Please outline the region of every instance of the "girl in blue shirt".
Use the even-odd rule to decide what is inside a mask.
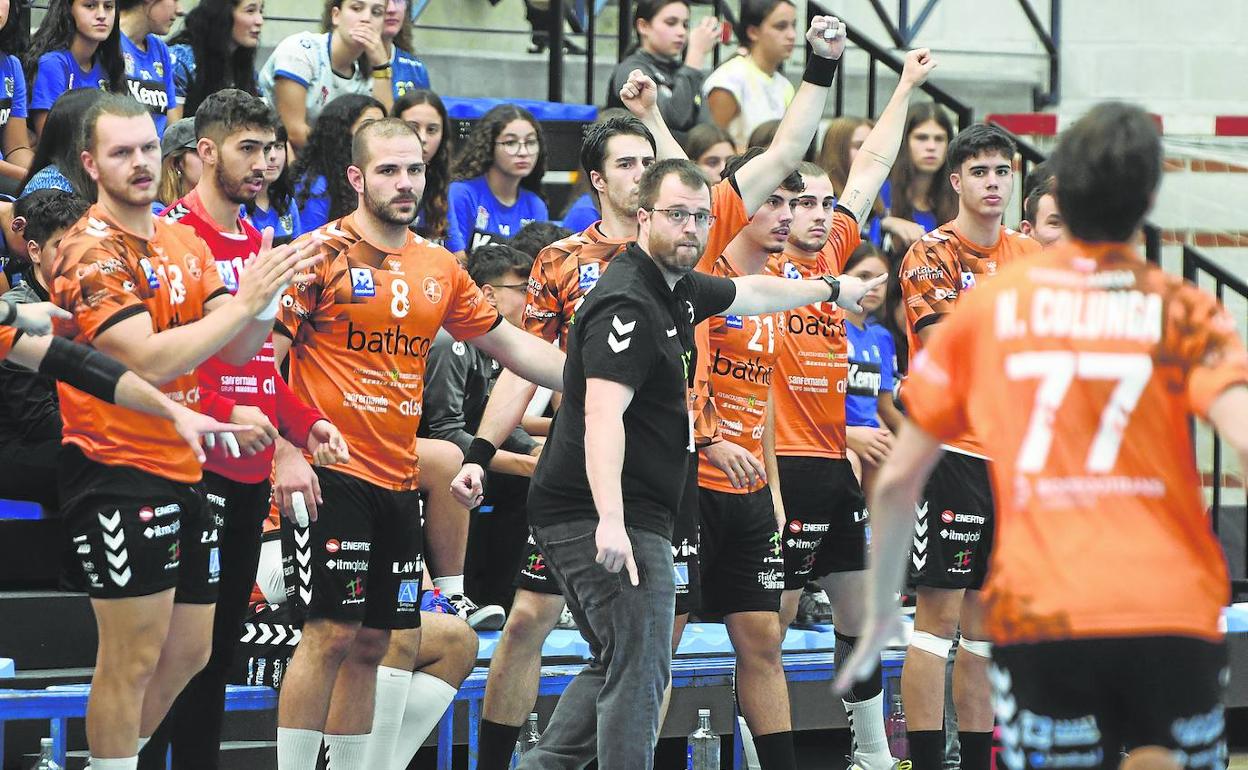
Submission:
[[[151,113],[159,136],[163,136],[166,125],[182,117],[176,98],[172,56],[162,37],[168,34],[177,16],[178,0],[119,0],[121,33],[120,40],[125,68],[126,85],[131,96],[147,107]]]
[[[849,369],[845,402],[847,442],[850,448],[866,445],[888,445],[901,426],[902,418],[893,401],[893,392],[896,370],[895,351],[891,333],[871,315],[884,306],[885,290],[880,285],[868,293],[861,302],[862,312],[856,313],[846,311]],[[873,244],[865,242],[854,251],[843,270],[843,274],[868,279],[889,273],[887,262]],[[856,456],[861,464],[861,476],[865,489],[876,468],[860,451]]]
[[[533,221],[549,221],[547,206],[541,192],[541,182],[545,169],[545,147],[540,125],[529,111],[514,105],[504,104],[492,108],[478,121],[453,167],[450,191],[450,230],[446,247],[464,261],[469,250],[497,238],[510,239],[525,225]]]
[[[934,102],[923,102],[910,105],[905,125],[905,143],[879,196],[887,211],[886,216],[873,225],[871,241],[882,247],[885,235],[889,238],[889,252],[895,255],[903,255],[912,243],[957,215],[957,200],[945,168],[945,157],[949,142],[954,135],[952,123],[948,115]]]
[[[48,111],[62,93],[75,89],[96,88],[121,93],[126,91],[124,62],[120,41],[120,32],[114,0],[51,0],[47,12],[32,39],[24,58],[26,81],[31,84],[31,96],[28,110],[37,136],[41,134]]]
[[[20,14],[13,11],[10,0],[0,0],[0,84],[3,88],[0,94],[0,175],[12,180],[11,184],[21,181],[26,175],[34,154],[28,137],[26,120],[28,112],[26,80],[19,59],[10,52],[19,51],[22,45],[20,26],[21,21]]]
[[[448,230],[448,190],[450,182],[450,158],[452,154],[452,140],[447,111],[440,97],[431,90],[419,89],[396,99],[393,114],[408,123],[416,131],[422,142],[425,166],[425,186],[414,225],[415,232],[425,238],[440,244],[445,244]]]
[[[346,170],[351,164],[351,138],[363,123],[387,117],[384,106],[373,97],[357,94],[346,94],[336,98],[326,105],[308,138],[308,142],[293,167],[292,174],[302,233],[312,231],[355,210],[359,197],[347,180]]]
[[[285,244],[303,232],[298,208],[295,204],[288,158],[287,141],[288,137],[285,128],[279,123],[276,130],[276,142],[266,153],[266,169],[264,173],[265,184],[252,202],[243,205],[243,215],[261,232],[266,227],[273,227],[273,244],[278,245]]]
[[[170,51],[174,60],[174,80],[176,97],[184,115],[193,116],[201,102],[210,94],[225,88],[236,88],[254,95],[259,95],[256,73],[256,54],[264,21],[262,0],[201,0],[185,17],[183,29],[170,40]],[[231,30],[228,36],[220,33],[227,28]]]
[[[104,92],[97,89],[78,89],[64,94],[55,102],[48,114],[42,140],[38,144],[28,172],[21,185],[21,198],[39,189],[57,189],[75,193],[86,200],[93,201],[97,198],[97,186],[86,173],[81,164],[82,140],[80,129],[89,108],[103,96]]]
[[[428,71],[423,61],[410,52],[412,47],[411,38],[412,21],[408,12],[409,0],[389,0],[383,19],[382,41],[391,55],[391,78],[395,102],[404,96],[419,90],[427,90],[431,89]],[[392,114],[398,115],[398,110],[392,110]]]

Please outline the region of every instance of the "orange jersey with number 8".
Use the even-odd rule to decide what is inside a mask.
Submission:
[[[1228,599],[1228,577],[1221,549],[1205,512],[1188,423],[1190,414],[1203,414],[1225,388],[1248,383],[1248,359],[1232,319],[1212,297],[1149,265],[1128,247],[1073,244],[1003,271],[993,282],[963,299],[915,361],[903,395],[912,420],[933,437],[945,441],[972,430],[991,457],[997,509],[996,539],[986,588],[992,639],[1007,644],[1095,637],[1178,635],[1218,640],[1218,615]]]

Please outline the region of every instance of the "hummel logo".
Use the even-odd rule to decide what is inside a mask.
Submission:
[[[677,335],[677,328],[673,328],[666,331],[667,335],[669,338],[674,337]]]
[[[620,320],[617,315],[613,315],[612,324],[614,331],[609,333],[608,338],[608,343],[614,353],[621,353],[629,348],[631,344],[631,337],[625,336],[632,333],[636,325],[636,321],[625,323]]]

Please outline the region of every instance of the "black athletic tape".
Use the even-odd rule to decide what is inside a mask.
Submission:
[[[126,367],[114,359],[93,349],[59,337],[53,337],[49,348],[39,366],[39,373],[52,377],[107,403],[114,403],[118,382],[127,371]]]
[[[801,80],[821,87],[831,87],[839,66],[839,59],[830,59],[815,55],[809,57]]]

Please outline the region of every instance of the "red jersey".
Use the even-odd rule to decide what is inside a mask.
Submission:
[[[1004,227],[1000,228],[996,245],[991,247],[977,244],[965,236],[950,222],[914,242],[905,256],[901,268],[901,285],[907,319],[906,330],[911,362],[923,347],[918,332],[938,321],[954,309],[962,297],[982,285],[1002,268],[1015,260],[1037,254],[1042,250],[1040,244],[1027,236]],[[985,451],[975,435],[969,434],[951,439],[949,446],[962,452],[983,456]]]
[[[492,330],[502,319],[456,259],[446,250],[410,233],[401,249],[393,250],[368,241],[356,227],[353,214],[318,229],[324,258],[306,284],[292,286],[283,298],[276,330],[292,338],[289,380],[294,393],[332,419],[351,447],[351,462],[336,469],[384,488],[409,491],[418,487],[416,435],[422,409],[425,367],[432,341],[441,326],[458,339],[472,338]]]
[[[1248,384],[1248,358],[1233,319],[1211,296],[1146,263],[1127,245],[1071,243],[1004,270],[995,280],[968,296],[936,331],[928,348],[916,358],[903,394],[911,420],[936,439],[947,440],[970,431],[981,437],[990,456],[997,514],[994,548],[987,583],[988,628],[995,642],[1005,644],[1102,637],[1178,635],[1217,640],[1220,611],[1229,598],[1226,564],[1204,506],[1202,484],[1196,466],[1188,418],[1205,413],[1214,399],[1229,387]]]
[[[190,227],[154,218],[154,234],[150,239],[122,228],[98,203],[64,235],[52,268],[51,298],[74,315],[75,341],[91,345],[96,336],[116,323],[141,313],[148,313],[154,334],[203,319],[207,302],[228,294],[213,265],[212,255]],[[192,451],[168,421],[144,415],[96,399],[63,383],[58,384],[65,443],[79,447],[87,457],[102,464],[129,466],[175,482],[194,483],[202,477],[201,467]],[[193,369],[159,387],[171,400],[199,410],[199,384]]]
[[[844,458],[846,454],[845,396],[847,391],[848,347],[845,312],[833,302],[823,302],[788,311],[786,319],[786,334],[781,336],[777,366],[777,386],[773,392],[776,415],[776,453],[783,456]],[[838,208],[833,216],[827,242],[815,260],[788,253],[773,256],[768,265],[768,272],[776,276],[793,279],[811,279],[826,274],[839,274],[861,240],[857,222],[848,214]]]
[[[235,367],[214,356],[205,361],[197,370],[201,391],[203,411],[222,421],[228,421],[235,404],[258,407],[292,444],[303,446],[313,423],[324,418],[319,412],[306,406],[295,397],[275,368],[271,335],[256,355],[244,367]],[[240,271],[259,251],[261,241],[260,231],[239,216],[238,223],[241,233],[222,232],[203,207],[197,192],[193,191],[163,213],[166,220],[190,226],[208,247],[216,262],[215,267],[226,289],[232,294],[237,292]],[[242,483],[254,484],[269,479],[274,451],[272,446],[253,456],[229,457],[223,447],[208,451],[204,469]]]

